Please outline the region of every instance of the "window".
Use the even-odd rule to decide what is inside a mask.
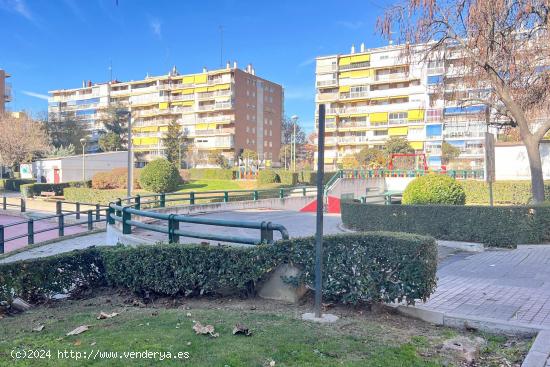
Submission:
[[[256,133],[256,129],[254,126],[252,129],[252,133]]]
[[[272,147],[272,141],[269,141],[269,147]],[[271,153],[270,154],[271,156]]]
[[[249,133],[249,126],[246,126],[246,132]]]
[[[401,124],[405,124],[407,123],[408,113],[406,112],[391,112],[393,113],[389,113],[388,118],[390,126],[391,125]]]
[[[250,117],[247,113],[246,118],[247,119],[245,120],[250,121]]]
[[[387,130],[374,130],[374,136],[385,136],[389,133],[388,132]]]

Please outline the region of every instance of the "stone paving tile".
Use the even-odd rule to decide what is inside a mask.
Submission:
[[[525,245],[513,250],[491,250],[481,253],[463,256],[458,260],[448,260],[440,264],[438,271],[438,286],[436,291],[426,303],[418,304],[419,308],[429,309],[461,315],[489,318],[501,321],[519,322],[536,326],[550,327],[550,245]]]

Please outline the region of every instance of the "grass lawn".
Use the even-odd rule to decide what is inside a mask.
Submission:
[[[245,180],[241,181],[235,180],[193,180],[180,186],[178,192],[196,191],[194,192],[211,191],[236,190],[272,189],[281,187],[281,184],[260,184],[253,180]]]
[[[374,313],[342,307],[330,310],[341,317],[337,323],[328,325],[314,324],[300,320],[300,315],[311,308],[310,304],[299,306],[278,304],[259,299],[243,300],[219,299],[198,299],[158,300],[147,305],[133,303],[132,295],[121,295],[110,291],[91,299],[58,301],[47,306],[40,306],[18,315],[5,317],[0,322],[0,365],[31,366],[150,366],[154,365],[173,366],[377,366],[387,367],[465,366],[458,356],[440,347],[445,341],[459,336],[474,337],[481,334],[461,332],[386,313]],[[481,335],[487,342],[476,365],[481,366],[513,365],[521,361],[529,346],[529,340]],[[58,359],[58,351],[65,350],[83,353],[149,351],[177,353],[189,352],[189,359],[160,361],[148,359],[108,359],[84,360]],[[14,363],[9,354],[14,350],[50,350],[52,358],[43,360],[21,359]],[[215,338],[203,335],[196,335],[192,328],[194,321],[213,325],[219,337]],[[241,323],[252,329],[252,336],[231,335],[235,323]],[[89,330],[77,336],[66,336],[66,333],[81,325],[91,325]],[[95,319],[99,312],[119,312],[118,316],[104,320]],[[44,329],[38,333],[31,330],[39,325],[44,325]]]

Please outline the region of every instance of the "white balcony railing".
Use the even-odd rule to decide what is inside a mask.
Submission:
[[[335,79],[331,80],[327,80],[317,81],[316,85],[318,86],[316,87],[331,86],[335,85],[337,84],[337,80]]]

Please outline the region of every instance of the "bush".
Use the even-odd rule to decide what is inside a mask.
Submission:
[[[171,192],[175,191],[181,182],[181,178],[177,169],[176,166],[165,159],[157,159],[148,163],[142,171],[140,177],[140,185],[145,189],[157,193]]]
[[[287,170],[277,170],[276,173],[279,178],[279,182],[284,185],[289,185],[293,186],[297,184],[298,180],[298,173]]]
[[[42,183],[36,183],[21,185],[20,189],[22,197],[31,198],[35,196],[39,196],[43,192],[54,192],[58,196],[63,195],[65,189],[70,187],[74,187],[78,188],[80,187],[89,188],[91,185],[91,181],[74,181],[72,182],[60,183],[56,184]]]
[[[301,171],[298,175],[298,182],[309,185],[316,185],[317,173],[316,171]],[[337,170],[336,172],[325,172],[324,175],[323,183],[325,184],[329,181],[331,180],[334,175],[338,174]]]
[[[385,205],[363,204],[355,202],[341,202],[342,220],[345,226],[351,229],[362,231],[400,231],[433,236],[438,239],[473,242],[479,242],[490,246],[511,247],[521,243],[541,243],[550,241],[550,206],[498,206],[494,207],[482,206],[417,205]]]
[[[6,179],[0,179],[0,190],[11,191],[20,191],[20,186],[26,184],[30,184],[36,182],[35,180],[31,179],[22,179],[12,178],[8,178]]]
[[[102,190],[86,188],[79,188],[71,187],[63,189],[63,194],[66,201],[78,202],[85,203],[96,203],[106,205],[114,201],[118,198],[127,198],[127,190],[120,189],[108,190]]]
[[[212,168],[199,169],[197,168],[193,168],[188,170],[190,179],[196,180],[205,179],[228,180],[234,179],[235,175],[234,171],[232,169]]]
[[[257,179],[260,184],[265,184],[276,183],[280,182],[280,178],[274,170],[271,170],[268,169],[264,170],[260,170],[258,173],[258,179]]]
[[[253,294],[256,290],[256,285],[267,276],[279,265],[292,263],[304,270],[299,277],[284,280],[313,286],[315,238],[311,237],[280,241],[273,245],[267,245],[246,247],[189,245],[178,244],[132,247],[93,248],[61,254],[54,257],[43,258],[0,265],[0,302],[16,295],[29,299],[38,299],[73,288],[72,283],[78,288],[105,285],[127,288],[142,294],[152,293],[166,295]],[[415,235],[390,233],[355,233],[324,237],[324,296],[327,300],[346,303],[373,302],[403,300],[411,304],[417,299],[426,299],[434,289],[436,282],[437,251],[435,242],[432,238]]]
[[[403,204],[436,204],[459,205],[464,205],[466,197],[464,190],[461,185],[452,178],[447,175],[428,175],[415,178],[409,183],[404,191],[402,201]]]
[[[495,204],[508,205],[525,205],[530,203],[532,197],[530,181],[511,181],[497,181],[493,183],[493,198]],[[460,181],[460,183],[463,187],[466,194],[466,204],[489,204],[489,192],[488,183],[483,181],[469,180]],[[550,200],[550,181],[545,181],[545,196],[547,200]]]
[[[128,169],[126,168],[116,168],[112,170],[105,172],[100,172],[95,174],[92,179],[92,188],[97,189],[123,189],[127,187]],[[133,169],[133,189],[140,189],[139,179],[141,170],[139,169]]]

